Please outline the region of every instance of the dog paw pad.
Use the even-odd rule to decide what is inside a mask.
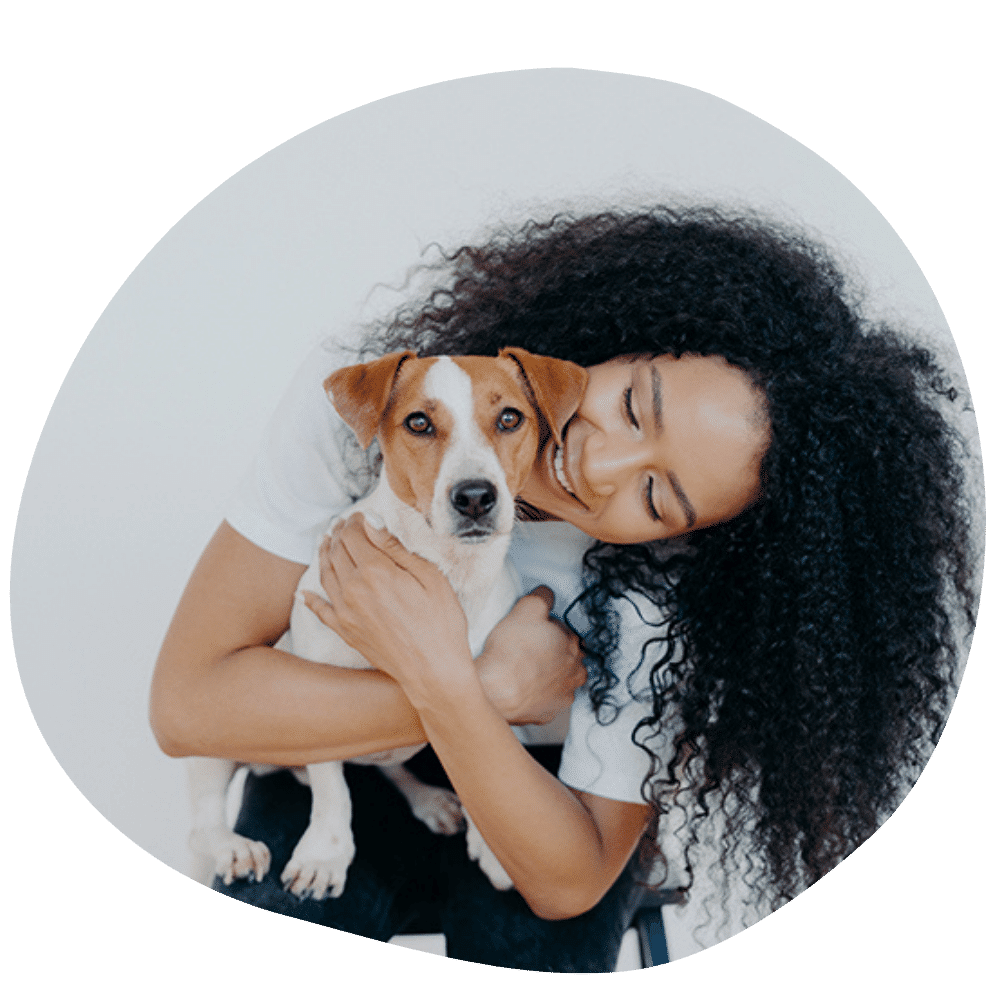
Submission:
[[[329,898],[338,898],[343,892],[346,884],[348,870],[355,853],[353,840],[335,840],[331,843],[327,843],[322,851],[318,852],[315,844],[306,843],[303,837],[281,875],[282,884],[287,891],[303,900],[310,898],[319,901]]]
[[[415,817],[419,819],[433,832],[444,835],[449,835],[459,832],[465,825],[465,818],[459,799],[454,793],[442,788],[426,786],[412,804],[412,810]]]
[[[216,856],[215,873],[221,877],[227,886],[235,881],[243,878],[253,881],[262,881],[270,867],[270,852],[262,842],[246,841],[242,844],[234,845],[233,850]]]

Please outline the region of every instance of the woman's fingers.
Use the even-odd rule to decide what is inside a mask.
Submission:
[[[361,516],[356,514],[351,523],[339,524],[323,541],[320,548],[320,576],[325,589],[332,602],[337,602],[348,592],[355,594],[358,600],[371,601],[373,592],[382,590],[387,583],[376,584],[382,575],[397,573],[400,568],[373,545],[355,520]]]
[[[332,557],[332,545],[330,537],[326,535],[319,546],[319,561],[320,579],[325,593],[321,594],[311,591],[303,591],[303,602],[329,628],[338,631],[339,616],[334,606],[334,602],[339,602],[341,590],[337,572]]]
[[[383,603],[390,594],[399,597],[415,585],[424,591],[433,580],[432,574],[441,575],[431,564],[407,551],[395,537],[383,529],[377,529],[368,524],[361,514],[355,514],[345,522],[338,524],[324,541],[320,550],[320,566],[322,582],[338,612],[344,603],[355,607]]]
[[[525,596],[526,599],[535,599],[539,600],[543,603],[546,616],[551,614],[554,603],[554,592],[547,585],[539,585]]]
[[[407,549],[397,538],[384,528],[373,527],[361,514],[355,514],[342,526],[339,539],[359,568],[372,574],[370,578],[373,582],[378,581],[378,593],[385,587],[403,587],[406,581],[418,585],[431,599],[457,605],[457,599],[451,586],[439,568],[429,561]]]
[[[350,555],[349,551],[342,543],[342,533],[339,525],[334,531],[324,537],[320,547],[320,555],[322,560],[329,561],[335,552],[339,552],[342,556],[346,556],[352,566],[357,566],[354,557]]]
[[[311,591],[303,591],[303,600],[306,606],[328,627],[336,631],[337,616],[331,604],[325,599],[319,595]]]
[[[306,595],[305,605],[367,660],[399,680],[422,665],[440,659],[443,650],[450,650],[456,660],[468,655],[467,624],[458,600],[443,574],[433,564],[409,552],[391,533],[368,525],[362,515],[356,514],[336,526],[320,546],[319,563],[320,581],[326,594]]]
[[[331,579],[331,583],[336,583],[341,588],[357,584],[357,578],[361,576],[361,569],[357,558],[348,545],[345,545],[342,536],[335,539],[331,539],[327,542],[325,553],[321,553],[321,575],[324,570]]]
[[[423,585],[429,570],[433,574],[437,570],[430,563],[406,549],[388,530],[371,525],[361,513],[355,513],[346,521],[339,524],[331,533],[330,553],[335,553],[341,547],[355,567],[390,572],[394,569],[404,571]]]
[[[577,637],[564,625],[551,617],[552,594],[548,587],[539,587],[518,601],[512,610],[491,632],[479,661],[480,673],[488,697],[511,723],[548,722],[572,702],[575,689],[585,682],[587,675],[583,663],[583,654]]]

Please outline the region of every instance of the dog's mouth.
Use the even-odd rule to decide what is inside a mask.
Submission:
[[[455,532],[455,537],[461,542],[467,544],[476,544],[481,543],[491,538],[497,533],[494,529],[477,526],[473,526]]]

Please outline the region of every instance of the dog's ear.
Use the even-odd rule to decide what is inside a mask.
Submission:
[[[557,439],[561,439],[563,430],[570,419],[576,412],[583,397],[589,376],[586,369],[572,362],[534,354],[521,348],[509,347],[501,350],[499,355],[511,357],[517,364],[529,388],[540,413]]]
[[[328,397],[342,418],[354,432],[363,448],[367,448],[374,438],[383,414],[387,408],[393,386],[400,368],[405,361],[416,356],[411,350],[387,355],[370,362],[346,367],[333,372],[324,382],[324,388]]]

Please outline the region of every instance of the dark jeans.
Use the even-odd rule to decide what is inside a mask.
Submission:
[[[413,817],[405,800],[375,767],[346,764],[345,770],[353,805],[352,828],[357,850],[342,897],[321,901],[299,899],[284,890],[278,878],[309,821],[310,792],[287,772],[248,778],[236,831],[268,845],[273,862],[262,884],[241,880],[226,888],[217,877],[214,889],[261,908],[383,941],[431,925],[444,932],[449,957],[495,966],[554,972],[613,972],[622,939],[643,894],[636,880],[634,859],[601,901],[588,912],[568,920],[548,921],[535,916],[517,891],[497,892],[467,855],[464,833],[444,838]],[[449,784],[431,750],[425,749],[408,765],[421,777],[441,786]],[[539,747],[531,750],[550,769],[558,760],[558,748]]]

